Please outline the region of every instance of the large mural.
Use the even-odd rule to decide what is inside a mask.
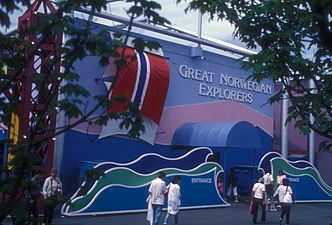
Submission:
[[[200,148],[196,148],[179,157],[173,158],[166,157],[160,154],[149,153],[143,155],[131,162],[127,163],[105,162],[99,163],[93,167],[104,172],[104,176],[94,180],[85,180],[77,191],[71,198],[69,202],[62,207],[62,214],[70,216],[79,215],[90,215],[125,212],[136,212],[146,210],[147,206],[146,199],[150,182],[157,177],[159,171],[163,171],[167,174],[165,183],[169,183],[172,177],[176,175],[181,175],[181,196],[182,208],[191,208],[211,206],[226,206],[228,205],[220,195],[217,189],[217,177],[222,175],[223,169],[218,163],[208,161],[209,156],[213,155],[212,150],[204,146]],[[197,198],[193,196],[202,196]]]
[[[146,41],[157,41],[161,46],[158,52],[136,52],[128,46],[128,65],[123,69],[120,81],[115,83],[114,89],[109,90],[116,70],[111,58],[108,65],[100,66],[98,56],[90,55],[75,62],[73,66],[81,78],[79,84],[94,95],[83,100],[82,110],[88,111],[96,105],[95,95],[113,98],[125,94],[126,99],[138,107],[143,117],[145,130],[138,138],[128,137],[126,131],[119,127],[119,121],[110,121],[104,126],[96,124],[83,123],[66,132],[63,136],[56,139],[56,167],[61,168],[60,175],[63,182],[64,194],[72,196],[70,204],[64,206],[62,212],[66,215],[78,215],[141,211],[147,208],[146,201],[148,185],[160,170],[166,170],[168,182],[176,175],[182,175],[183,201],[182,208],[228,206],[216,191],[216,177],[219,173],[227,185],[227,174],[231,167],[237,167],[246,181],[246,190],[254,181],[252,172],[261,157],[267,152],[272,150],[273,116],[273,106],[265,103],[274,93],[272,80],[264,80],[260,84],[250,79],[251,73],[240,68],[241,60],[219,52],[203,50],[202,57],[191,56],[192,44],[185,44],[180,40],[175,41],[157,36],[154,37],[132,32],[132,38],[142,38]],[[81,181],[85,171],[93,167],[103,171],[105,176],[97,180]],[[96,24],[91,27],[91,32],[109,31],[111,40],[113,32],[122,31],[114,27]],[[97,110],[90,117],[94,118],[108,110],[112,112],[123,112],[128,109],[121,104],[114,108]],[[75,18],[75,26],[85,28],[85,21]],[[208,193],[205,198],[192,198],[202,193]],[[72,122],[67,118],[63,118],[58,124]],[[210,147],[197,150],[191,150],[201,146]],[[134,200],[124,202],[123,197]],[[250,168],[249,172],[242,168]],[[207,160],[211,156],[214,160]]]
[[[265,171],[270,169],[272,173],[275,181],[279,170],[283,170],[286,176],[289,180],[294,193],[294,197],[296,202],[313,202],[328,201],[332,201],[332,188],[325,183],[315,166],[308,162],[303,160],[294,161],[290,161],[286,159],[278,153],[274,152],[270,152],[265,155],[260,161],[258,169]]]

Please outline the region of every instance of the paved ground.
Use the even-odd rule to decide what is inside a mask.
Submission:
[[[248,207],[248,203],[239,203],[231,207],[221,208],[206,209],[184,210],[180,211],[179,221],[179,225],[244,225],[251,224],[251,216],[248,215],[247,211]],[[54,223],[57,225],[149,225],[145,218],[146,214],[144,213],[135,213],[133,214],[112,215],[98,216],[70,217],[63,217],[58,214],[55,217]],[[290,225],[328,225],[332,224],[332,203],[298,203],[292,207]],[[278,225],[280,211],[275,212],[267,212],[267,220],[265,224],[274,225],[272,224]],[[11,224],[9,219],[3,224],[7,225]],[[175,224],[173,221],[171,217],[170,222],[171,225]],[[162,218],[166,215],[163,212]]]

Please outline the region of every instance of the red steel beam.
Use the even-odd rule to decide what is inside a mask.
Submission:
[[[59,80],[47,77],[54,73],[60,73],[60,56],[57,50],[61,48],[62,44],[62,34],[56,33],[46,35],[27,32],[25,39],[31,44],[29,47],[23,46],[21,52],[25,60],[25,67],[19,74],[15,74],[15,80],[13,89],[11,94],[7,93],[9,99],[21,99],[18,112],[19,121],[18,139],[27,138],[33,143],[37,143],[34,150],[37,155],[41,157],[42,161],[41,165],[37,165],[43,172],[48,173],[53,166],[54,150],[54,139],[50,138],[43,140],[46,136],[51,136],[54,134],[56,125],[56,118],[52,118],[45,112],[48,105],[49,98],[56,100],[58,97]],[[57,12],[55,8],[50,0],[35,0],[31,6],[18,20],[18,30],[22,31],[26,30],[29,31],[33,28],[37,27],[39,22],[44,19],[46,15],[53,14]],[[48,125],[47,129],[43,131],[45,135],[31,135],[36,128],[36,124],[32,124],[32,116],[40,116]],[[44,87],[38,88],[34,83],[35,77],[45,78]],[[50,65],[50,61],[57,59],[55,63]],[[50,97],[49,93],[53,93]]]

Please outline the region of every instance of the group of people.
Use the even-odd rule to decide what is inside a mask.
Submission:
[[[261,206],[262,210],[261,216],[261,220],[264,224],[266,221],[266,205],[268,210],[272,211],[276,211],[276,207],[273,199],[277,197],[277,201],[281,208],[281,212],[279,220],[279,224],[281,225],[283,221],[284,216],[286,215],[286,225],[289,225],[290,218],[291,206],[293,199],[292,197],[293,193],[292,189],[289,185],[289,181],[283,172],[283,170],[279,170],[277,178],[277,188],[274,193],[274,180],[272,176],[270,171],[266,172],[263,177],[259,178],[258,182],[253,185],[252,192],[252,216],[253,214],[252,220],[253,224],[257,224],[257,219],[259,206]]]
[[[279,170],[279,173],[277,177],[277,187],[274,193],[274,180],[270,171],[267,171],[254,185],[252,189],[252,212],[251,210],[253,224],[257,224],[257,218],[260,205],[262,209],[261,220],[264,224],[266,221],[266,210],[271,211],[277,211],[276,206],[273,199],[277,197],[278,204],[281,208],[281,211],[279,223],[281,225],[285,216],[286,216],[286,221],[285,225],[289,225],[291,208],[293,191],[289,185],[289,181],[283,172],[283,170]],[[158,225],[160,221],[162,209],[163,208],[165,199],[167,199],[168,206],[167,207],[167,213],[162,224],[165,225],[168,223],[170,217],[173,215],[175,220],[175,224],[178,224],[179,210],[181,204],[180,197],[181,197],[180,190],[180,184],[181,176],[174,176],[172,181],[167,187],[164,180],[166,176],[165,172],[160,171],[158,177],[151,182],[149,189],[149,194],[147,199],[148,207],[147,219],[150,223],[150,225]],[[236,182],[237,178],[232,169],[230,174],[228,177],[228,185],[227,196],[230,196],[232,191],[236,202],[238,201],[237,196],[237,189]],[[223,185],[222,178],[218,177],[217,187],[222,197],[223,194]]]
[[[163,205],[166,197],[168,205],[167,208],[167,213],[162,224],[166,225],[168,222],[170,217],[174,215],[175,224],[178,224],[179,211],[181,203],[180,199],[181,195],[180,190],[180,183],[181,177],[177,175],[173,177],[172,181],[167,187],[164,180],[166,176],[165,172],[161,171],[158,177],[151,182],[149,189],[149,194],[147,200],[148,204],[148,208],[147,219],[151,225],[158,225],[160,220]]]
[[[35,225],[39,224],[38,200],[41,195],[43,196],[44,209],[44,213],[42,221],[42,225],[52,224],[53,218],[54,210],[58,202],[59,198],[62,194],[62,184],[58,176],[57,177],[57,172],[56,168],[52,168],[50,172],[50,176],[46,178],[43,183],[43,177],[40,173],[36,173],[31,180],[31,185],[24,191],[25,203],[27,207],[29,215],[33,216],[32,217],[32,224]]]

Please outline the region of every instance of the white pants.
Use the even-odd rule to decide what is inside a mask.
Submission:
[[[233,195],[236,196],[238,195],[237,190],[237,186],[233,187],[228,187],[227,192],[227,196],[230,196],[232,191],[233,191]]]

